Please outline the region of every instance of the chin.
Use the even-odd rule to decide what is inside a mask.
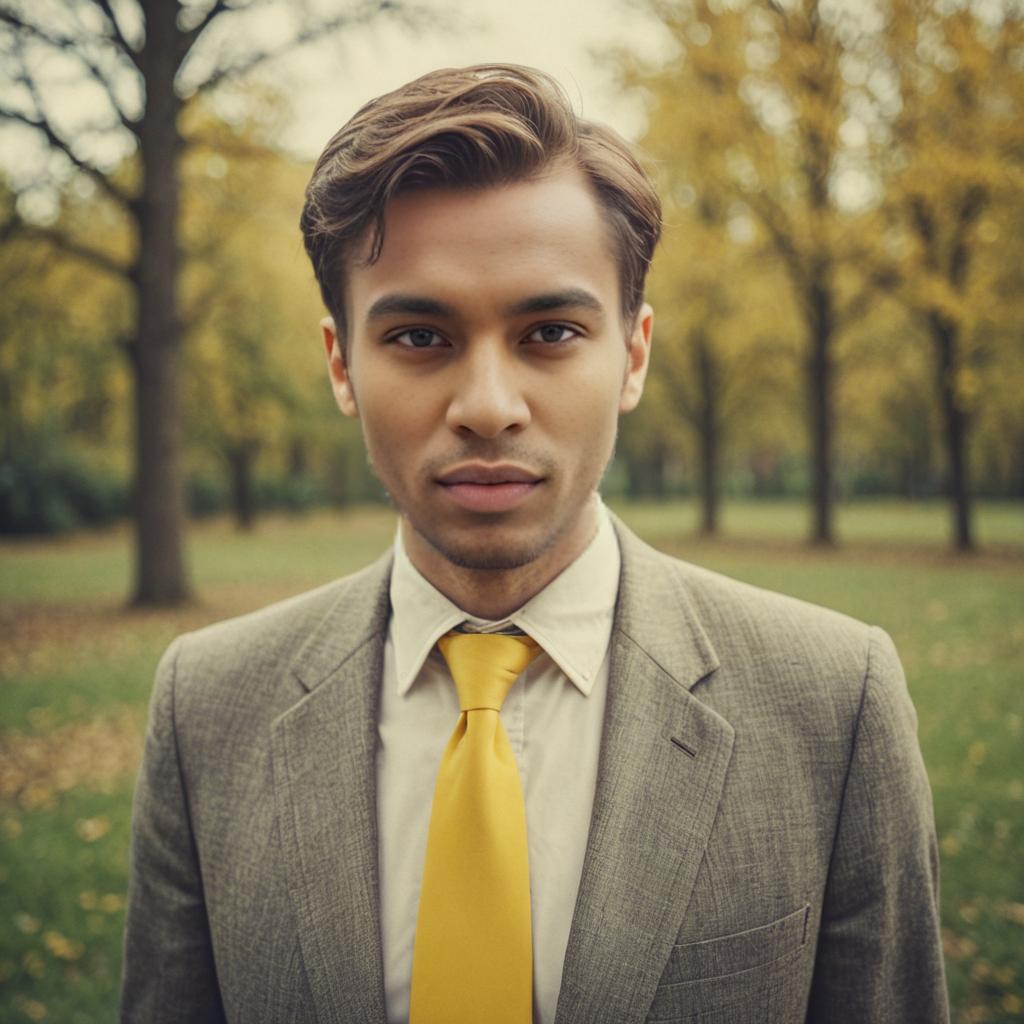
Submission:
[[[451,563],[461,568],[482,571],[508,571],[517,569],[532,563],[549,549],[555,538],[550,538],[539,544],[496,544],[492,538],[485,542],[476,544],[456,541],[448,543],[427,535],[427,539],[435,549]]]
[[[477,531],[438,531],[434,529],[422,529],[414,522],[414,529],[440,554],[450,563],[464,569],[495,572],[515,570],[534,562],[553,546],[559,535],[555,532],[527,537],[522,536],[520,531],[506,530],[493,526],[484,525]]]

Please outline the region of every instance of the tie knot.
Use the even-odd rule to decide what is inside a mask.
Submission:
[[[439,639],[438,646],[447,663],[457,689],[461,712],[486,708],[499,711],[515,680],[540,652],[540,646],[529,637],[501,634],[461,633],[451,632]]]

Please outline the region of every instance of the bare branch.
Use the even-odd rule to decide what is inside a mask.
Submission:
[[[0,227],[0,243],[20,238],[44,241],[67,255],[85,261],[91,265],[123,280],[130,276],[131,268],[104,251],[69,237],[55,228],[30,224],[18,218],[12,218]]]
[[[680,413],[687,422],[695,425],[698,421],[697,411],[690,391],[691,379],[690,375],[679,370],[674,359],[666,359],[661,363],[660,372],[675,400]],[[688,350],[693,343],[693,334],[696,329],[692,328],[686,332],[683,344]]]
[[[216,306],[216,299],[219,293],[223,290],[223,286],[219,278],[215,278],[193,298],[181,317],[181,322],[183,334],[188,337],[201,328],[213,314]]]
[[[807,274],[799,252],[784,224],[784,215],[775,202],[763,192],[743,193],[743,199],[755,212],[768,233],[774,247],[782,258],[785,266],[798,292],[803,290],[807,283]]]
[[[837,323],[840,329],[845,329],[855,324],[870,312],[879,293],[892,293],[902,282],[901,276],[894,267],[884,267],[880,266],[873,271],[865,284],[843,307],[837,314]]]
[[[60,34],[35,24],[24,21],[7,10],[0,10],[0,21],[8,25],[15,30],[33,38],[77,59],[83,67],[90,78],[103,89],[121,125],[136,135],[138,131],[138,124],[129,116],[121,105],[112,84],[103,71],[83,50],[83,40]],[[22,60],[23,78],[28,76]]]
[[[127,208],[133,203],[131,197],[116,185],[96,167],[76,155],[67,140],[58,135],[45,118],[33,118],[22,112],[0,107],[0,118],[24,124],[41,132],[52,146],[64,153],[74,166],[89,177],[111,198],[121,206]]]
[[[51,146],[64,153],[74,166],[89,177],[112,199],[123,208],[131,208],[132,198],[96,167],[77,155],[70,142],[57,132],[46,115],[44,104],[36,84],[29,73],[24,57],[20,39],[15,40],[15,49],[20,65],[14,77],[29,93],[36,113],[34,117],[21,111],[0,106],[0,118],[21,123],[40,131],[47,139]]]
[[[950,248],[948,275],[950,281],[956,289],[960,290],[963,286],[967,274],[970,255],[968,237],[971,229],[981,215],[987,203],[988,193],[984,186],[975,184],[968,188],[959,205]]]
[[[222,13],[231,9],[225,0],[217,0],[201,19],[199,23],[184,33],[185,50],[188,51],[196,40],[209,25],[214,20]]]
[[[937,268],[938,262],[935,250],[936,246],[936,229],[934,217],[931,208],[920,195],[912,195],[908,201],[911,222],[916,230],[925,250],[926,266],[933,270]]]
[[[91,0],[94,6],[102,12],[110,28],[112,40],[118,44],[120,50],[126,55],[136,68],[141,71],[141,65],[137,51],[129,43],[120,26],[109,0]]]
[[[196,86],[197,92],[211,89],[226,78],[243,74],[296,48],[344,28],[362,24],[379,15],[400,11],[399,4],[392,0],[369,0],[354,11],[328,19],[306,28],[280,45],[253,53],[237,63],[215,69],[207,78]]]

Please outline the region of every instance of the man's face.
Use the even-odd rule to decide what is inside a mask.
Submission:
[[[398,196],[386,207],[384,244],[375,264],[353,259],[347,282],[348,345],[344,358],[330,320],[323,322],[332,384],[341,411],[360,418],[372,466],[406,520],[405,539],[415,563],[417,550],[469,569],[506,570],[547,559],[572,558],[586,544],[594,525],[590,500],[612,454],[619,412],[631,410],[639,399],[648,362],[651,316],[647,306],[628,333],[621,322],[618,271],[603,214],[581,172],[566,167],[537,180],[477,190],[422,189]]]

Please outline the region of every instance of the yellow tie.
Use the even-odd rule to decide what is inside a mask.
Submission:
[[[516,678],[540,652],[538,645],[527,636],[450,633],[438,641],[459,693],[461,715],[440,762],[431,814],[413,958],[410,1024],[530,1024],[532,1017],[532,937],[525,807],[516,761],[498,712]]]

